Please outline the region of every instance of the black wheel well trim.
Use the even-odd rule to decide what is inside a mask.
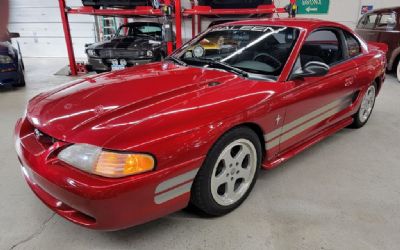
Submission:
[[[378,89],[377,90],[376,95],[378,95],[381,89],[383,82],[383,75],[381,75],[374,80],[374,81],[376,84]]]

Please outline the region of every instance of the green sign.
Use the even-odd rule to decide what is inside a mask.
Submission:
[[[298,10],[298,14],[327,14],[329,10],[329,0],[297,0]]]

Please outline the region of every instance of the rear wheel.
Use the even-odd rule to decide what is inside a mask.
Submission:
[[[352,125],[351,126],[351,127],[356,128],[360,128],[364,126],[368,121],[372,113],[375,103],[377,91],[377,87],[376,83],[375,83],[370,86],[369,87],[363,97],[361,105],[357,113],[353,116],[354,120]]]
[[[223,135],[213,147],[209,153],[202,167],[196,177],[192,188],[191,203],[205,214],[213,216],[219,216],[230,212],[239,206],[247,197],[251,191],[255,183],[261,163],[261,145],[257,135],[251,129],[244,127],[238,127]]]
[[[400,57],[397,63],[396,73],[398,81],[400,82]]]

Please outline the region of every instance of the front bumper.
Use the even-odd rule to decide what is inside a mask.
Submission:
[[[35,138],[31,124],[26,119],[22,119],[17,122],[15,133],[16,148],[24,177],[33,191],[47,206],[61,216],[75,223],[88,228],[103,230],[117,230],[141,224],[179,210],[187,206],[190,196],[191,185],[203,158],[196,159],[176,166],[135,176],[117,179],[104,178],[86,173],[60,162],[55,156],[66,143],[62,142],[56,142],[52,145],[45,145]]]
[[[114,59],[95,58],[89,57],[88,60],[89,65],[91,66],[92,70],[97,71],[109,71],[111,70],[112,60]],[[150,59],[130,59],[120,58],[116,58],[117,60],[124,59],[126,60],[128,64],[127,65],[128,67],[133,66],[140,65],[148,63],[153,62],[153,59],[149,58]]]

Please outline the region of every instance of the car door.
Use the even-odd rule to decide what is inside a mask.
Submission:
[[[355,93],[354,80],[358,72],[356,65],[352,60],[349,60],[345,38],[342,30],[334,28],[323,28],[315,31],[308,37],[304,43],[293,72],[305,66],[305,64],[311,61],[323,62],[330,66],[330,70],[327,75],[320,77],[313,77],[291,80],[292,87],[286,94],[284,99],[287,108],[283,127],[280,134],[279,141],[281,154],[303,143],[331,125],[338,120],[351,105]]]
[[[357,27],[356,31],[364,40],[369,41],[378,41],[379,35],[379,31],[376,30],[376,24],[379,18],[379,17],[378,13],[369,13],[371,14],[367,14],[363,17],[361,19]]]
[[[377,40],[378,42],[382,42],[387,44],[389,49],[388,52],[388,58],[390,58],[391,53],[397,48],[399,47],[399,33],[395,31],[395,29],[397,25],[397,16],[395,12],[388,12],[386,13],[382,13],[380,16],[378,22],[377,20],[376,30],[378,34],[378,38]]]

